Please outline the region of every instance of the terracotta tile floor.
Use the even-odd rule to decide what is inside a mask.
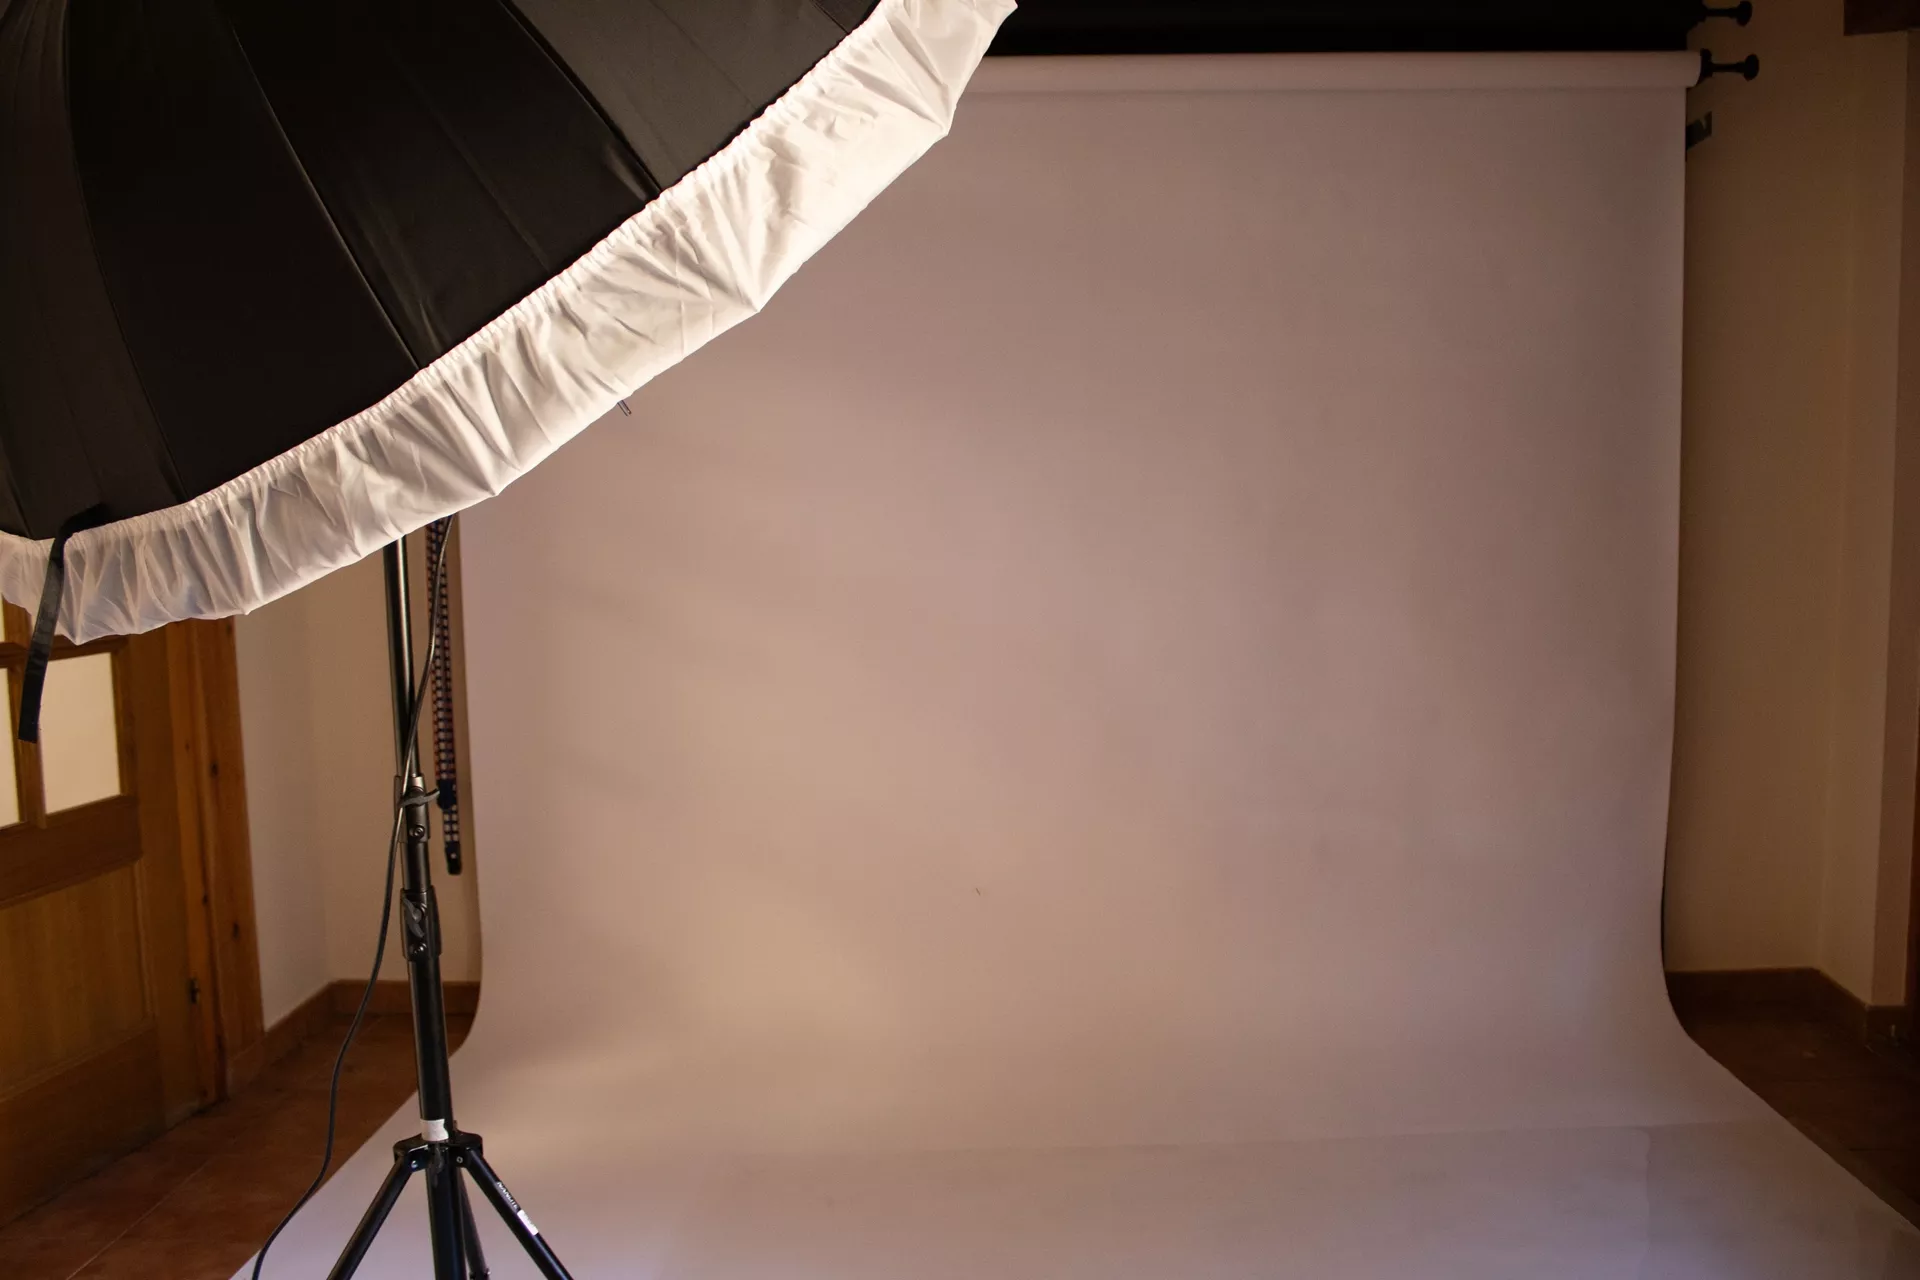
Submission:
[[[1913,1223],[1920,1227],[1920,1063],[1899,1050],[1874,1050],[1830,1025],[1777,1015],[1747,1013],[1715,1018],[1696,1016],[1684,1020],[1691,1036],[1737,1077]]]
[[[271,1067],[240,1096],[205,1111],[0,1230],[0,1276],[8,1280],[229,1280],[313,1177],[323,1141],[328,1077],[345,1018]],[[368,1018],[342,1075],[336,1163],[361,1145],[413,1091],[413,1061],[409,1021],[397,1015]],[[450,1018],[449,1033],[455,1045],[465,1037],[471,1018]]]
[[[191,1120],[0,1230],[0,1276],[8,1280],[228,1280],[311,1178],[324,1124],[327,1074],[342,1023],[272,1067],[246,1093]],[[1873,1051],[1822,1024],[1750,1014],[1720,1019],[1694,1018],[1687,1028],[1710,1053],[1911,1220],[1920,1226],[1920,1065],[1898,1055]],[[370,1018],[343,1076],[339,1133],[343,1156],[362,1143],[412,1090],[411,1040],[406,1018]],[[456,1043],[465,1035],[470,1019],[455,1019],[449,1028]]]

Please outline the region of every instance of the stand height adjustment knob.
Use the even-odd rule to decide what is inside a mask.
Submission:
[[[410,959],[427,955],[430,950],[430,916],[428,904],[403,897],[403,911],[406,953]]]

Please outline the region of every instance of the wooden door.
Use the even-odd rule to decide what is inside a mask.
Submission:
[[[0,744],[0,1223],[222,1095],[230,1038],[258,1040],[258,995],[249,886],[222,872],[221,837],[232,829],[230,792],[239,790],[236,714],[230,761],[209,744],[209,709],[233,703],[230,624],[186,624],[138,637],[56,648],[49,668],[40,745]],[[10,722],[17,717],[28,619],[8,606],[0,654],[8,678]],[[253,977],[251,1026],[246,1016],[247,990],[221,992],[219,954],[239,948]],[[245,864],[243,805],[239,854]]]

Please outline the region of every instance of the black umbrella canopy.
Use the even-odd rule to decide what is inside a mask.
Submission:
[[[72,529],[60,630],[76,639],[247,610],[501,488],[646,380],[758,308],[781,282],[947,129],[956,99],[1011,3],[987,0],[0,0],[0,595],[37,602],[53,535]]]

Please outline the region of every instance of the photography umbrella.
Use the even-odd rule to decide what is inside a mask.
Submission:
[[[54,536],[73,526],[58,630],[74,641],[247,611],[499,490],[651,377],[747,316],[946,129],[957,97],[1011,2],[984,0],[14,0],[0,5],[0,596],[36,604]]]
[[[498,492],[640,385],[755,311],[805,261],[947,129],[958,96],[1011,5],[1007,0],[0,0],[0,597],[37,609],[20,735],[36,735],[38,687],[56,628],[75,642],[247,611],[386,546],[402,761],[406,947],[413,984],[424,1137],[400,1150],[393,1177],[334,1274],[348,1275],[411,1170],[427,1172],[437,1276],[454,1280],[474,1258],[460,1168],[467,1168],[550,1278],[566,1274],[452,1118],[425,839],[427,796],[409,764],[409,711],[415,707],[399,538]]]

